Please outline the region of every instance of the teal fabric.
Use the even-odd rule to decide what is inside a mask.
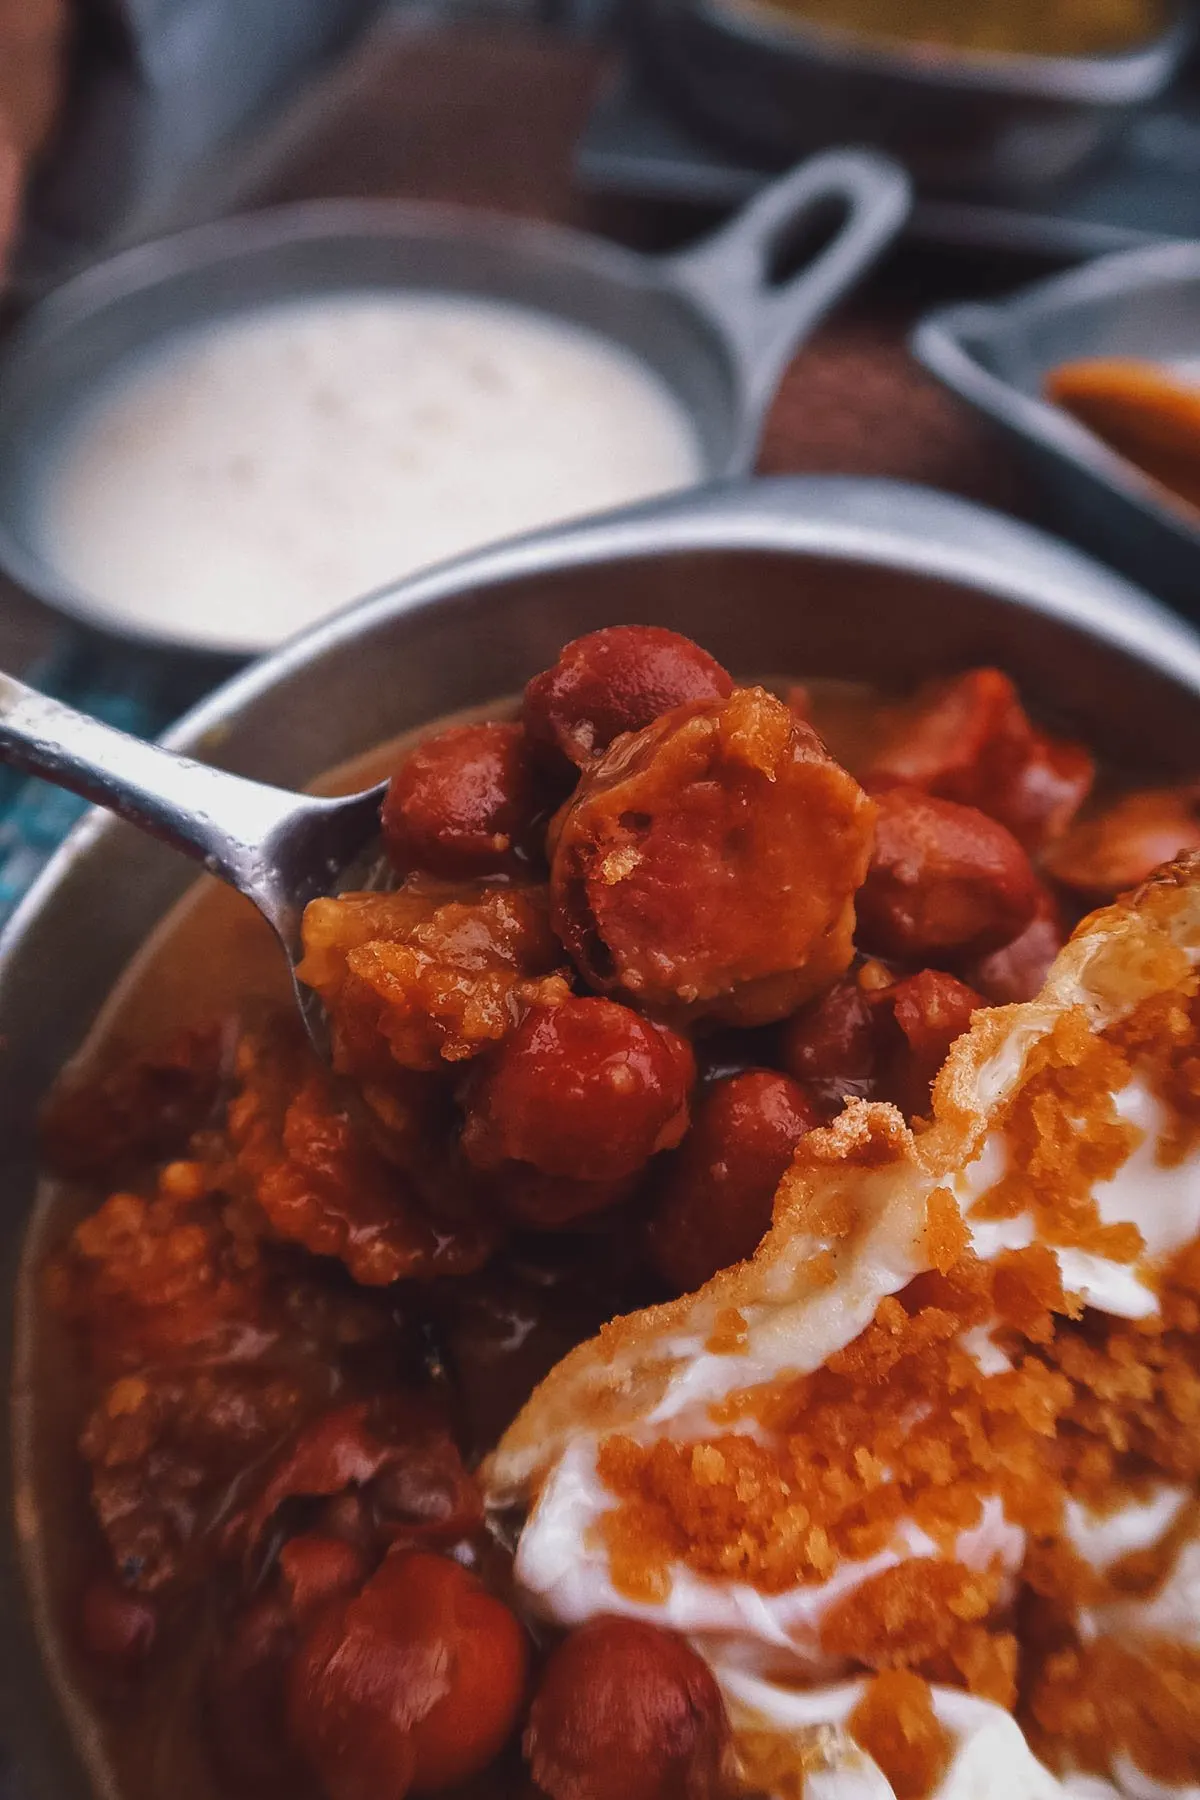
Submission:
[[[31,685],[121,729],[146,738],[156,737],[212,685],[212,674],[149,657],[96,646],[66,635],[50,654],[23,676]],[[87,807],[85,801],[12,769],[0,767],[0,927],[4,923]]]

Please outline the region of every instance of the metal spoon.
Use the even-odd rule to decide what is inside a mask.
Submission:
[[[294,977],[302,953],[301,926],[305,906],[313,899],[337,891],[340,877],[378,840],[385,783],[348,797],[327,799],[299,795],[206,766],[115,729],[0,673],[0,760],[110,810],[197,861],[252,902],[272,927],[287,956],[299,1009],[314,1047],[327,1058],[328,1046],[324,1010],[318,997]]]

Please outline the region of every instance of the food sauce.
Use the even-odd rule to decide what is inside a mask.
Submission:
[[[70,423],[45,476],[39,530],[42,554],[71,583],[125,623],[233,650],[266,648],[374,588],[491,541],[691,485],[702,475],[700,453],[689,419],[664,382],[618,343],[532,309],[442,294],[345,294],[264,308],[181,334],[119,371]]]
[[[95,1208],[96,1192],[60,1179],[45,1184],[26,1255],[17,1404],[18,1516],[42,1644],[75,1737],[85,1753],[98,1788],[128,1800],[150,1800],[167,1790],[203,1800],[234,1789],[209,1767],[209,1757],[237,1754],[237,1780],[244,1784],[266,1758],[249,1791],[316,1794],[315,1783],[279,1762],[287,1743],[267,1692],[254,1689],[254,1635],[272,1605],[283,1548],[324,1535],[353,1550],[357,1532],[373,1530],[363,1495],[370,1482],[350,1482],[358,1492],[336,1492],[319,1480],[278,1488],[292,1510],[278,1521],[283,1539],[261,1530],[277,1501],[262,1507],[259,1526],[247,1536],[245,1556],[232,1563],[219,1552],[232,1527],[241,1532],[277,1428],[266,1405],[270,1390],[255,1389],[255,1364],[285,1384],[317,1382],[320,1392],[299,1392],[296,1416],[320,1422],[359,1405],[362,1393],[443,1407],[468,1468],[492,1445],[536,1383],[569,1349],[615,1316],[667,1297],[698,1278],[690,1271],[677,1278],[662,1231],[643,1242],[644,1208],[617,1196],[606,1214],[580,1214],[572,1231],[559,1235],[535,1224],[499,1241],[488,1267],[403,1285],[360,1287],[332,1257],[301,1256],[286,1234],[266,1247],[267,1262],[210,1261],[186,1246],[188,1194],[179,1186],[201,1165],[184,1161],[162,1170],[130,1168],[105,1179],[105,1188],[119,1183],[99,1228],[105,1240],[84,1251],[84,1261],[106,1262],[116,1281],[99,1316],[92,1301],[81,1309],[72,1304],[74,1272],[87,1277],[80,1262],[54,1255],[73,1225]],[[890,729],[908,718],[910,704],[892,705],[857,683],[825,683],[785,688],[787,706],[759,690],[739,690],[727,699],[697,701],[699,707],[749,705],[807,742],[810,720],[847,761],[912,781],[920,777],[987,779],[990,806],[1001,808],[1034,837],[1028,802],[1033,800],[1042,828],[1068,788],[1071,811],[1091,781],[1091,759],[1083,749],[1048,738],[1024,719],[1011,686],[999,672],[982,670],[960,677],[910,705],[916,709],[897,745]],[[85,1048],[84,1068],[91,1077],[172,1029],[201,1027],[217,1013],[249,1012],[252,1026],[242,1041],[250,1046],[257,1005],[289,1004],[280,956],[265,927],[240,899],[206,882],[167,922],[131,967]],[[822,1051],[857,1083],[856,1045],[815,1041],[811,1014],[795,1015],[789,1023],[765,1022],[755,1008],[696,1040],[698,1121],[689,1139],[706,1182],[705,1205],[734,1207],[753,1193],[778,1147],[762,1122],[736,1140],[747,1149],[731,1184],[729,1158],[714,1163],[713,1139],[721,1139],[722,1121],[709,1107],[713,1086],[741,1072],[740,1103],[747,1106],[744,1072],[753,1068],[775,1097],[796,1093],[796,1084],[776,1067],[780,1061],[808,1078]],[[161,1396],[170,1421],[170,1356],[156,1368],[164,1340],[156,1338],[130,1381],[107,1382],[101,1365],[114,1367],[124,1334],[142,1331],[157,1307],[163,1331],[194,1355],[216,1345],[217,1390],[226,1423],[234,1416],[254,1429],[232,1470],[205,1442],[205,1427],[213,1409],[186,1414],[179,1442],[160,1432],[153,1480],[175,1510],[142,1515],[182,1523],[177,1570],[185,1579],[141,1580],[162,1555],[144,1533],[133,1539],[126,1526],[153,1485],[133,1457],[133,1489],[120,1486],[121,1437],[133,1413],[142,1416],[146,1397]],[[601,695],[611,714],[585,701],[592,664],[574,665],[566,655],[530,688],[522,712],[525,728],[552,727],[561,733],[576,714],[589,723],[589,742],[617,725],[620,707],[645,703],[646,682],[621,685],[610,666]],[[914,1005],[932,981],[938,1006],[921,1008],[922,1032],[896,1012],[896,1034],[912,1051],[913,1112],[928,1101],[923,1035],[955,1036],[965,1021],[945,1018],[944,994],[952,989],[975,1005],[980,997],[949,976],[926,973],[895,985],[881,963],[868,961],[854,978],[850,999],[863,1010],[879,1003],[880,993],[905,989]],[[116,1456],[93,1455],[94,1496],[104,1517],[112,1557],[107,1556],[89,1509],[78,1452],[80,1426],[91,1400],[87,1370],[73,1374],[65,1336],[72,1319],[87,1330],[94,1377],[102,1380],[104,1402],[92,1415],[103,1435],[91,1442],[115,1448]],[[99,1580],[111,1606],[159,1608],[153,1654],[137,1672],[115,1664],[97,1638],[113,1635],[121,1621],[109,1610],[98,1634],[85,1602]],[[485,1084],[472,1089],[472,1119],[497,1130],[534,1129],[543,1087],[532,1081],[519,1106],[491,1107]],[[485,1577],[492,1596],[513,1598],[506,1542],[498,1538],[481,1544],[478,1535],[464,1536],[457,1554]],[[610,1119],[592,1129],[596,1143],[610,1161],[630,1135],[629,1083],[621,1083],[609,1095]],[[352,790],[394,766],[407,740],[334,775],[326,787]],[[494,1762],[473,1792],[493,1799],[529,1791],[512,1756]],[[584,1011],[625,1017],[626,1029],[648,1030],[637,1015],[604,998],[567,997],[553,1014],[556,1021]],[[160,1201],[159,1212],[182,1223],[178,1244],[189,1253],[164,1269],[156,1251],[165,1243],[149,1214]],[[731,683],[729,677],[694,645],[683,665],[677,639],[675,677]],[[891,1083],[897,1069],[881,1038],[862,1080]],[[1005,749],[1001,767],[978,755],[959,767],[972,725],[988,747]],[[773,1114],[770,1123],[783,1133],[785,1159],[795,1134],[813,1122],[807,1117],[790,1122]],[[156,1165],[176,1151],[157,1149],[135,1131],[132,1152]],[[219,1334],[231,1320],[250,1327],[236,1357]],[[63,1139],[61,1111],[56,1138],[60,1170],[68,1165],[61,1152],[81,1142],[78,1128]],[[701,1189],[695,1171],[677,1162],[684,1200]],[[655,1200],[655,1225],[672,1226],[665,1186]],[[186,1278],[191,1269],[219,1271],[219,1280],[203,1289]],[[443,730],[421,747],[428,771],[433,747],[462,733]],[[185,1278],[171,1307],[161,1305],[162,1282]],[[238,1300],[238,1312],[215,1310],[208,1302],[225,1291]],[[995,828],[979,813],[973,827],[977,849]],[[160,1089],[136,1113],[137,1122],[162,1110]],[[158,1193],[141,1216],[148,1231],[131,1224],[145,1190]],[[710,1240],[713,1232],[699,1230],[693,1209],[686,1241]],[[654,1075],[664,1092],[678,1073],[673,1062]],[[613,636],[655,636],[648,628],[624,627],[606,635]],[[735,854],[747,852],[743,838],[734,832],[724,840]],[[918,959],[919,946],[900,947],[900,966]],[[829,779],[824,750],[813,750],[821,780]],[[286,1315],[273,1305],[281,1283],[289,1296]],[[647,647],[633,670],[643,676],[652,668]],[[513,717],[511,704],[489,708],[492,719]],[[363,1455],[361,1433],[344,1441],[357,1456]],[[381,1126],[397,1126],[400,1113],[377,1114]],[[510,1157],[526,1154],[506,1138],[500,1149]],[[816,1115],[824,1104],[817,1085],[809,1083]],[[136,1061],[131,1070],[135,1100],[142,1090]],[[334,1158],[341,1153],[333,1135],[322,1140]],[[493,899],[521,892],[499,883]],[[390,1503],[401,1513],[404,1495],[393,1490]],[[399,1186],[394,1195],[398,1217],[406,1203]],[[842,1082],[830,1110],[852,1089]],[[471,917],[481,929],[486,922],[478,907]],[[140,1324],[136,1315],[144,1297],[148,1311]],[[554,1094],[572,1104],[569,1086]],[[117,1589],[109,1572],[113,1566],[124,1586]],[[778,1177],[777,1168],[767,1184],[768,1199]],[[262,1346],[241,1365],[254,1340]],[[410,825],[420,812],[412,806],[405,816]],[[246,1142],[228,1139],[239,1155]],[[203,1387],[204,1363],[193,1372]],[[243,1097],[252,1095],[239,1071]],[[675,1035],[663,1027],[664,1047]],[[256,1288],[259,1269],[268,1285]],[[868,975],[875,1000],[866,999]],[[234,1229],[233,1212],[222,1229]],[[441,1577],[452,1564],[441,1560]],[[492,732],[514,729],[496,723]],[[583,1068],[582,1051],[572,1067]]]
[[[1051,370],[1045,381],[1046,396],[1083,424],[1109,447],[1158,485],[1164,499],[1182,501],[1192,508],[1200,507],[1200,382],[1195,361],[1155,362],[1138,358],[1112,357],[1067,362]]]
[[[876,40],[986,54],[1069,56],[1114,54],[1130,49],[1163,28],[1163,8],[1153,0],[1017,0],[768,0],[769,9],[806,24]]]

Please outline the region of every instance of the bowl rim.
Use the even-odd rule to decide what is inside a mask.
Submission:
[[[692,10],[707,28],[724,33],[751,49],[890,78],[917,86],[1121,107],[1152,97],[1168,79],[1196,32],[1183,0],[1167,0],[1163,25],[1151,36],[1120,51],[1071,57],[1023,52],[982,52],[878,40],[793,16],[769,0],[669,0],[672,10]]]
[[[1200,548],[1200,511],[1193,521],[1181,500],[1177,505],[1164,498],[1164,489],[1090,429],[1042,394],[1029,394],[988,366],[982,356],[1006,326],[1069,314],[1073,307],[1110,296],[1137,294],[1189,282],[1200,284],[1200,242],[1177,241],[1110,253],[1067,272],[1041,279],[998,301],[958,303],[934,309],[919,320],[908,340],[914,357],[946,386],[990,417],[1120,496],[1186,545]]]

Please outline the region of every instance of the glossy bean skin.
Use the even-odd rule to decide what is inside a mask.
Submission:
[[[270,1460],[248,1502],[226,1522],[224,1536],[229,1546],[253,1551],[282,1507],[301,1498],[311,1500],[353,1493],[376,1534],[386,1542],[412,1548],[445,1548],[475,1532],[483,1523],[483,1500],[474,1478],[467,1471],[439,1409],[423,1396],[397,1392],[336,1407],[305,1424]]]
[[[532,1704],[523,1745],[534,1782],[550,1800],[717,1800],[727,1724],[719,1691],[709,1668],[681,1637],[642,1622],[601,1616],[572,1632],[550,1656]]]
[[[649,1229],[652,1259],[661,1276],[679,1293],[695,1290],[718,1271],[751,1256],[770,1224],[774,1194],[801,1138],[823,1118],[804,1088],[786,1075],[760,1069],[715,1082],[706,1091],[691,1128],[666,1175]]]
[[[1028,850],[1036,850],[1065,832],[1090,791],[1095,777],[1094,759],[1082,745],[1053,738],[1033,726],[1010,679],[996,668],[980,668],[925,689],[872,760],[865,779],[872,790],[891,785],[914,786],[936,796],[977,808],[1007,827]]]
[[[782,1060],[829,1115],[837,1111],[847,1098],[890,1100],[911,1117],[928,1112],[930,1085],[954,1040],[968,1027],[973,1012],[985,1003],[983,996],[946,971],[926,969],[898,980],[879,963],[867,963],[785,1024],[781,1039]]]
[[[932,797],[916,789],[896,787],[879,792],[875,846],[867,876],[857,898],[858,942],[872,954],[911,964],[930,964],[986,953],[1011,942],[1028,926],[1038,906],[1038,883],[1028,856],[1008,830],[976,809]]]
[[[369,1562],[354,1545],[322,1534],[306,1532],[282,1545],[275,1574],[247,1605],[212,1650],[205,1676],[206,1713],[214,1760],[225,1785],[256,1800],[277,1795],[282,1800],[308,1788],[304,1763],[286,1728],[287,1679],[302,1629],[326,1606],[357,1591],[369,1573]]]
[[[1032,1000],[1039,993],[1053,963],[1067,936],[1057,902],[1047,889],[1042,886],[1034,916],[1023,932],[1004,947],[963,963],[958,970],[965,982],[992,1005],[1004,1005]]]
[[[924,970],[887,990],[886,1001],[899,1036],[881,1070],[880,1087],[910,1118],[928,1112],[931,1086],[953,1043],[969,1026],[974,1012],[985,1003],[982,996],[951,975],[938,970]]]
[[[876,1019],[869,997],[856,972],[851,972],[786,1022],[781,1033],[780,1052],[784,1067],[830,1113],[837,1111],[846,1098],[867,1098],[871,1091],[878,1048]]]
[[[453,727],[425,740],[407,755],[390,780],[381,816],[384,845],[390,861],[403,876],[418,870],[452,881],[526,872],[540,851],[538,782],[532,751],[522,726],[514,723],[480,723]]]
[[[1092,818],[1081,821],[1046,854],[1045,866],[1050,875],[1080,898],[1093,903],[1105,902],[1146,879],[1158,866],[1185,852],[1200,849],[1200,797],[1192,785],[1176,788],[1143,790],[1122,796]]]
[[[706,651],[686,637],[660,627],[628,625],[605,628],[567,643],[555,664],[530,682],[524,695],[523,720],[531,737],[581,768],[604,752],[618,735],[643,728],[669,710],[688,701],[726,698],[733,690],[732,678]]]
[[[527,1162],[509,1162],[494,1173],[489,1190],[501,1214],[518,1228],[540,1231],[562,1231],[629,1201],[638,1187],[638,1174],[614,1179],[587,1180],[549,1174]]]
[[[638,1172],[655,1152],[675,1146],[688,1126],[688,1095],[695,1076],[694,1059],[687,1041],[615,1002],[596,997],[573,997],[559,1007],[535,1009],[480,1071],[469,1092],[462,1141],[467,1158],[481,1169],[525,1164],[547,1176],[592,1183],[615,1183]]]
[[[852,778],[830,758],[814,732],[763,689],[738,689],[728,700],[697,702],[674,710],[643,731],[623,738],[582,776],[575,794],[552,826],[551,920],[588,985],[627,998],[658,1017],[710,1017],[729,1024],[754,1025],[779,1020],[841,973],[851,958],[855,894],[867,867],[874,807]]]
[[[499,1751],[515,1726],[525,1687],[528,1653],[524,1632],[512,1613],[459,1564],[422,1551],[392,1554],[356,1596],[323,1610],[301,1641],[289,1680],[288,1715],[290,1734],[321,1779],[331,1800],[401,1800],[409,1792],[436,1792],[481,1772]]]

